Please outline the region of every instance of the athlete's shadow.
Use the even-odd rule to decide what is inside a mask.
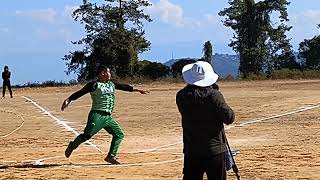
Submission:
[[[78,167],[90,167],[107,166],[116,166],[111,164],[106,163],[88,164],[69,164],[71,163],[63,164],[45,164],[41,165],[35,164],[28,163],[30,164],[23,164],[5,165],[0,165],[0,169],[8,169],[15,168],[19,169],[30,168],[48,168],[65,167],[71,167],[69,166]]]
[[[63,166],[60,164],[47,164],[43,165],[29,164],[15,164],[13,165],[2,165],[1,164],[0,169],[4,169],[19,168],[45,168],[56,167]]]

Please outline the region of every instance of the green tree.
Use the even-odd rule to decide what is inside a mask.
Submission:
[[[181,77],[182,73],[182,70],[185,65],[193,63],[197,61],[197,59],[185,58],[187,59],[180,59],[175,62],[171,67],[172,76],[175,78],[177,77]]]
[[[102,64],[111,67],[119,77],[131,76],[133,72],[132,70],[134,66],[138,61],[138,54],[149,49],[150,45],[150,42],[144,38],[145,33],[143,29],[143,21],[151,22],[150,16],[144,14],[142,7],[146,7],[150,5],[147,0],[104,0],[105,2],[100,5],[88,1],[90,0],[83,0],[83,4],[79,8],[74,11],[72,15],[74,19],[84,25],[86,32],[86,36],[80,40],[72,43],[75,44],[79,44],[84,46],[84,50],[71,52],[64,56],[63,60],[66,61],[68,68],[67,74],[71,72],[77,72],[79,80],[86,79],[92,79],[95,74],[96,67]]]
[[[210,41],[206,41],[204,44],[203,50],[202,50],[204,54],[203,59],[205,61],[206,61],[211,64],[212,56],[213,48],[212,50],[212,45]]]
[[[231,47],[240,55],[240,63],[239,70],[245,79],[251,74],[259,74],[266,71],[270,71],[279,66],[287,66],[291,60],[286,57],[293,57],[291,47],[285,33],[292,28],[284,24],[284,22],[288,21],[287,6],[290,3],[286,0],[266,0],[255,3],[255,0],[232,0],[234,1],[229,1],[230,7],[225,9],[218,14],[221,16],[226,16],[224,23],[225,26],[232,28],[235,32],[234,38],[229,45]],[[270,16],[274,12],[279,12],[279,19],[280,25],[275,28],[272,22]],[[279,63],[280,60],[286,63]]]
[[[170,72],[170,68],[167,66],[160,63],[154,62],[149,62],[143,67],[142,71],[142,75],[151,79],[156,79],[166,77],[168,76]]]
[[[300,64],[296,62],[296,58],[293,52],[292,47],[289,41],[291,41],[286,37],[285,33],[291,29],[291,27],[286,26],[282,24],[278,27],[273,29],[270,29],[270,39],[271,40],[267,41],[268,45],[268,59],[264,63],[266,71],[269,73],[275,70],[288,69],[301,69]]]
[[[299,57],[302,58],[302,65],[304,69],[307,69],[320,70],[320,36],[316,36],[311,39],[306,39],[302,42],[299,45]]]

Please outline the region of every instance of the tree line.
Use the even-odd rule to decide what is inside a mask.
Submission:
[[[196,61],[195,59],[190,60],[182,59],[173,64],[171,68],[159,63],[138,59],[138,54],[150,50],[151,42],[145,38],[144,24],[152,21],[151,17],[144,13],[144,8],[151,5],[147,0],[102,0],[100,4],[94,3],[87,0],[83,0],[82,4],[73,12],[72,17],[77,21],[84,25],[86,36],[75,42],[71,43],[81,45],[85,48],[81,50],[71,52],[63,57],[63,59],[68,67],[67,73],[75,72],[78,76],[78,80],[86,80],[93,79],[95,75],[97,67],[101,65],[105,65],[109,66],[115,75],[120,78],[131,77],[144,77],[155,79],[162,77],[176,77],[181,75],[181,70],[184,65]],[[291,3],[287,0],[267,0],[256,2],[253,0],[231,0],[228,7],[219,12],[219,15],[225,17],[223,24],[227,27],[233,29],[234,35],[229,45],[240,57],[239,75],[243,78],[247,78],[251,75],[270,74],[277,70],[286,69],[302,71],[309,70],[319,70],[320,60],[320,36],[316,36],[311,39],[306,39],[299,44],[299,58],[303,60],[297,63],[289,38],[285,35],[293,28],[285,23],[289,21],[288,17],[287,6]],[[203,44],[203,57],[198,60],[211,61],[213,49],[211,42],[208,41]],[[280,15],[275,19],[271,18],[272,13],[277,13]],[[272,21],[277,20],[277,24]]]

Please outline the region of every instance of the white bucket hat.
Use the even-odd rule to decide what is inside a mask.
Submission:
[[[197,61],[197,62],[190,64],[185,65],[182,70],[182,75],[184,80],[187,84],[194,85],[198,86],[203,87],[209,86],[213,84],[218,80],[218,76],[214,71],[212,67],[208,62],[202,61]]]

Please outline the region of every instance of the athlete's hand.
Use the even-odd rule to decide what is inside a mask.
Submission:
[[[142,94],[147,94],[151,92],[147,90],[142,90],[138,89],[138,91]]]
[[[67,105],[69,105],[71,101],[68,99],[64,100],[64,101],[61,107],[61,109],[63,112],[65,108],[69,106]]]

